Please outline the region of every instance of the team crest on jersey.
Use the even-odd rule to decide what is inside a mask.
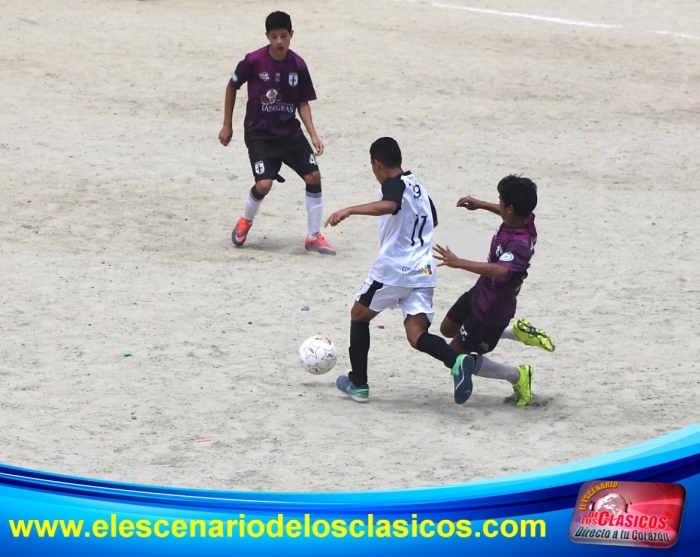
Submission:
[[[513,253],[509,252],[506,252],[499,256],[499,261],[508,262],[513,261],[514,257]]]
[[[292,86],[292,87],[297,85],[298,83],[298,73],[290,73],[289,76],[289,85]]]
[[[259,75],[260,79],[265,82],[269,81],[270,78],[268,73],[264,71],[262,72],[260,72]]]
[[[264,163],[263,161],[259,161],[254,164],[254,169],[256,174],[261,175],[264,173],[265,169]]]

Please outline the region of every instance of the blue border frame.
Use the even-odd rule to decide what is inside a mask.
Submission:
[[[581,484],[593,480],[643,481],[679,483],[686,487],[687,494],[679,540],[666,554],[693,556],[700,546],[700,533],[691,525],[700,523],[700,425],[693,425],[651,441],[594,458],[561,466],[500,478],[454,485],[384,491],[316,493],[284,492],[242,492],[171,488],[103,481],[48,473],[0,465],[0,545],[3,555],[120,554],[128,550],[131,555],[188,554],[206,551],[207,555],[252,555],[283,554],[356,555],[358,551],[371,555],[397,551],[414,555],[464,553],[497,555],[512,551],[566,553],[571,555],[606,555],[632,551],[659,551],[648,549],[574,544],[568,538],[568,528]],[[301,518],[308,512],[315,519],[365,519],[370,512],[377,519],[410,519],[413,514],[433,521],[467,519],[474,523],[474,530],[486,519],[544,519],[547,525],[546,538],[441,538],[315,537],[253,538],[120,538],[14,538],[7,521],[22,519],[84,519],[87,523],[114,513],[135,520],[140,517],[178,519],[238,518],[243,512],[247,519],[270,520],[283,513],[286,519]]]

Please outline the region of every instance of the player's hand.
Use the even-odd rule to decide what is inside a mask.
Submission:
[[[463,207],[471,211],[478,210],[481,206],[481,201],[471,196],[461,197],[457,202],[457,207]]]
[[[328,217],[324,224],[324,228],[328,226],[328,225],[335,226],[350,216],[350,213],[348,209],[342,209],[335,212]]]
[[[322,155],[324,151],[324,145],[322,141],[317,137],[319,136],[314,136],[310,139],[312,139],[312,143],[315,150],[314,156],[318,157]]]
[[[434,258],[441,262],[436,266],[446,266],[454,268],[458,268],[460,260],[449,248],[449,246],[443,247],[438,244],[433,246],[434,254]]]
[[[232,126],[224,125],[221,130],[218,137],[220,142],[223,146],[227,146],[231,140],[233,133]]]

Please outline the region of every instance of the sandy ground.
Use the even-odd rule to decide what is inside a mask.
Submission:
[[[450,0],[437,4],[391,0],[254,2],[202,0],[104,1],[3,0],[0,12],[0,277],[0,462],[59,473],[148,484],[269,491],[377,489],[454,483],[505,475],[578,460],[635,444],[698,421],[699,224],[700,10],[693,0],[593,2]],[[456,198],[469,194],[495,201],[497,180],[512,172],[531,176],[540,186],[538,250],[517,313],[551,332],[559,344],[553,355],[504,340],[492,356],[500,361],[536,366],[534,405],[518,410],[506,401],[509,385],[477,377],[474,397],[462,408],[452,402],[451,381],[444,368],[406,344],[399,311],[381,315],[372,327],[371,404],[358,405],[336,393],[333,379],[348,368],[349,307],[377,250],[376,221],[354,217],[326,234],[340,254],[334,259],[305,253],[306,218],[302,183],[286,168],[287,184],[274,187],[243,250],[233,248],[229,235],[252,182],[242,138],[242,109],[234,114],[234,139],[227,149],[218,144],[225,84],[240,57],[264,44],[263,20],[274,8],[289,11],[297,28],[292,47],[308,61],[320,99],[313,106],[316,126],[328,149],[321,159],[326,212],[375,198],[377,187],[368,165],[368,144],[381,135],[394,135],[403,147],[405,163],[428,187],[441,215],[436,238],[463,256],[484,260],[498,217],[455,209]],[[315,332],[329,335],[337,344],[340,362],[329,375],[314,378],[297,367],[296,348]],[[435,302],[438,320],[476,277],[460,271],[440,268]]]

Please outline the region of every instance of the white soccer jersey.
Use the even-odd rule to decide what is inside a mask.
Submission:
[[[398,176],[387,179],[381,186],[380,199],[396,201],[398,208],[396,214],[379,216],[379,226],[380,248],[379,253],[369,272],[370,279],[386,285],[413,287],[432,287],[436,286],[435,267],[431,249],[436,216],[434,207],[424,187],[409,170]]]

